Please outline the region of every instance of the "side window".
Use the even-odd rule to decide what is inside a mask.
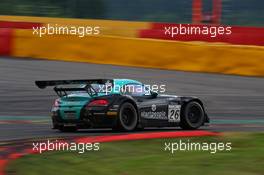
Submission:
[[[121,90],[122,93],[127,95],[136,96],[141,96],[150,95],[150,93],[148,88],[141,84],[127,84],[123,86]]]

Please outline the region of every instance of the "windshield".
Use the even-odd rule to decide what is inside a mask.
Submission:
[[[91,84],[92,89],[97,93],[108,93],[112,91],[112,84],[108,83],[110,84]]]

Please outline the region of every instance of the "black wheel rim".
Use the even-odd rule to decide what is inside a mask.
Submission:
[[[199,122],[200,122],[200,120],[202,116],[202,112],[200,107],[195,105],[194,105],[190,107],[188,113],[188,118],[191,123],[195,124]]]
[[[125,108],[123,111],[122,115],[122,119],[121,117],[123,123],[125,123],[123,124],[129,127],[134,123],[135,117],[133,111],[129,108]]]

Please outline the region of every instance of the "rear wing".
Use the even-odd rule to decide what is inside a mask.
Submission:
[[[59,97],[67,96],[68,94],[68,92],[72,92],[79,91],[87,92],[88,94],[92,96],[93,94],[96,95],[97,93],[91,86],[87,85],[86,86],[82,88],[74,87],[69,88],[61,87],[54,87],[54,90]]]
[[[113,83],[113,80],[111,79],[84,79],[82,80],[57,80],[41,81],[35,81],[36,86],[41,89],[43,89],[49,86],[68,85],[71,84],[87,84],[85,85],[94,84],[102,84]]]
[[[59,80],[41,81],[35,81],[36,86],[41,89],[43,89],[49,86],[55,86],[54,89],[58,96],[63,97],[61,96],[66,96],[69,94],[66,92],[78,91],[82,91],[86,92],[90,95],[92,96],[97,94],[96,90],[90,85],[93,84],[113,84],[113,80],[109,79],[89,79],[85,80]],[[74,85],[72,84],[81,85],[85,85],[82,87],[57,87],[60,85]]]

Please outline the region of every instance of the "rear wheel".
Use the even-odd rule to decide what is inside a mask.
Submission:
[[[193,101],[188,103],[187,103],[181,115],[181,121],[180,125],[182,129],[184,129],[191,130],[196,129],[203,125],[205,120],[205,115],[204,111],[202,107],[198,102]]]
[[[130,103],[126,102],[120,108],[119,112],[117,125],[116,127],[120,130],[126,131],[130,131],[134,130],[137,126],[138,121],[138,117],[137,112],[134,106]]]

